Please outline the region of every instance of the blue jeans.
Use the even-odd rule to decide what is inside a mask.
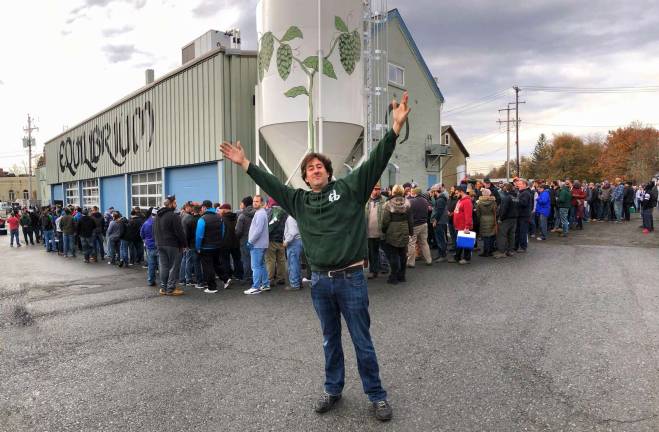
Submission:
[[[295,239],[286,245],[286,254],[288,262],[288,273],[290,286],[296,288],[301,288],[301,264],[302,244],[301,239]]]
[[[439,257],[446,257],[447,253],[447,240],[446,236],[447,228],[447,224],[437,224],[434,229],[435,238],[438,250]]]
[[[343,277],[329,278],[326,272],[313,272],[311,294],[314,307],[320,322],[323,335],[323,346],[325,358],[325,391],[330,394],[335,395],[341,394],[344,386],[345,376],[344,355],[341,340],[341,314],[346,322],[354,347],[357,359],[358,369],[361,378],[364,391],[372,402],[383,400],[387,398],[386,392],[382,387],[379,375],[379,368],[375,351],[370,334],[370,317],[368,309],[369,303],[367,286],[363,271],[357,271]]]
[[[65,256],[69,256],[69,251],[71,252],[71,256],[74,257],[76,256],[75,252],[75,248],[74,235],[70,234],[63,234],[63,252]]]
[[[130,242],[126,240],[120,240],[120,261],[125,263],[126,264],[130,263],[129,262],[129,252]]]
[[[88,261],[94,250],[93,237],[80,237],[80,239],[84,256],[85,261]]]
[[[621,201],[614,201],[614,207],[615,217],[617,222],[621,222],[622,218],[623,206],[623,202]]]
[[[46,247],[46,251],[49,252],[56,250],[56,248],[53,239],[53,230],[44,230],[43,232],[44,246]]]
[[[517,219],[517,223],[515,241],[515,245],[514,250],[522,249],[526,250],[528,246],[529,217],[523,217]]]
[[[540,235],[542,239],[546,239],[547,237],[547,230],[548,216],[543,215],[539,213],[539,223]]]
[[[107,255],[112,263],[116,262],[119,246],[120,241],[118,240],[114,240],[108,239],[107,244]]]
[[[198,284],[202,284],[204,280],[202,273],[202,268],[200,256],[196,252],[195,250],[189,249],[185,255],[185,276],[184,280],[189,284],[193,284],[193,272],[194,274],[194,279]]]
[[[20,246],[19,234],[19,230],[17,229],[15,230],[11,230],[10,233],[10,245],[13,246],[14,240],[15,237],[16,241],[17,246]]]
[[[103,246],[104,242],[103,234],[99,233],[96,233],[92,235],[94,251],[94,256],[98,257],[99,259],[103,259],[105,254],[105,251]]]
[[[266,287],[270,287],[270,282],[264,259],[267,248],[253,248],[250,250],[251,260],[251,266],[253,275],[252,288],[261,288],[262,286]]]
[[[159,255],[157,249],[146,249],[147,257],[147,283],[156,283],[156,270],[158,266]]]
[[[560,217],[563,233],[565,235],[567,235],[569,228],[568,218],[569,214],[569,208],[559,208]]]

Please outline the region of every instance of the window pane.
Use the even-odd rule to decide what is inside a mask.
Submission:
[[[160,195],[161,197],[162,193],[162,184],[157,184],[156,190],[156,194]]]
[[[132,197],[131,201],[131,205],[132,207],[140,205],[139,204],[139,198],[135,197]]]
[[[149,184],[148,187],[148,193],[149,195],[153,195],[157,193],[156,188],[157,188],[156,184]]]
[[[148,180],[147,174],[146,173],[142,173],[141,175],[140,173],[140,182],[142,183],[146,183]]]
[[[154,172],[149,172],[148,175],[148,181],[150,182],[154,182],[156,179],[156,173]]]
[[[156,171],[156,176],[158,181],[159,181],[163,180],[161,178],[161,174],[162,174],[160,170]]]
[[[147,195],[148,191],[148,185],[144,184],[139,186],[140,194],[141,195]]]
[[[139,193],[139,186],[135,185],[133,185],[132,188],[132,195],[138,195]]]

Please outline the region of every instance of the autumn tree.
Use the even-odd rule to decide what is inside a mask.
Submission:
[[[644,181],[659,171],[659,130],[633,122],[630,126],[609,132],[597,162],[598,168],[606,178],[623,177],[639,181]]]

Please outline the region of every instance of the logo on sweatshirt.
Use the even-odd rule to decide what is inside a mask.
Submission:
[[[328,198],[329,201],[332,202],[338,201],[341,197],[341,195],[336,193],[336,191],[337,190],[333,189]]]

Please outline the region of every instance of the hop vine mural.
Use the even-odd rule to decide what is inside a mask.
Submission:
[[[277,43],[276,57],[277,73],[282,80],[286,81],[290,74],[293,67],[296,63],[307,77],[307,84],[292,87],[283,94],[287,97],[293,98],[304,95],[308,97],[308,129],[310,138],[309,151],[314,147],[315,135],[315,127],[313,107],[313,90],[315,78],[320,69],[323,75],[333,79],[338,79],[332,62],[330,58],[338,46],[340,63],[344,71],[349,75],[353,73],[360,58],[361,48],[361,37],[358,29],[350,30],[343,19],[335,15],[335,28],[337,32],[331,40],[329,52],[324,56],[320,68],[317,54],[303,58],[295,55],[290,43],[296,39],[303,39],[303,32],[296,26],[290,26],[281,38],[276,37],[272,32],[266,32],[260,37],[257,64],[259,81],[263,80],[265,72],[269,71],[275,49]]]

